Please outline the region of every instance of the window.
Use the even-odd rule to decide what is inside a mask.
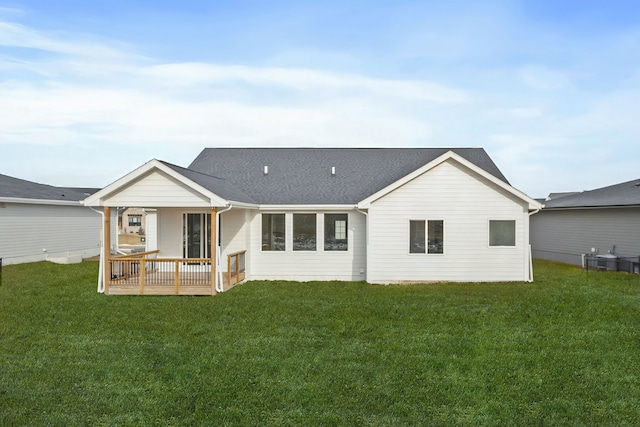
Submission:
[[[285,214],[262,214],[262,251],[285,251]]]
[[[184,258],[209,258],[211,251],[211,215],[200,213],[185,213],[183,216],[183,250]]]
[[[316,251],[316,214],[293,214],[293,251]]]
[[[142,220],[141,222],[142,216],[143,215],[129,215],[128,218],[128,222],[129,226],[141,226],[142,224]]]
[[[348,246],[347,231],[348,225],[348,214],[324,214],[324,251],[348,251]]]
[[[443,254],[444,245],[443,226],[443,220],[428,220],[428,230],[427,234],[428,238],[428,254]]]
[[[410,220],[410,245],[409,252],[419,254],[429,253],[430,254],[443,254],[444,252],[443,220],[430,220],[426,221],[422,220]]]
[[[425,253],[425,244],[426,240],[425,229],[425,220],[416,221],[412,220],[410,222],[410,253]]]
[[[489,220],[489,246],[516,246],[515,229],[516,220]]]

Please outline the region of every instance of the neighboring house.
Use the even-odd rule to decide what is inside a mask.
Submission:
[[[74,258],[78,260],[84,257],[97,256],[100,252],[102,223],[100,214],[82,205],[81,201],[97,189],[81,189],[56,187],[32,182],[0,174],[0,256],[4,265],[46,260],[66,262]]]
[[[606,256],[614,255],[623,258],[638,258],[640,254],[640,179],[627,182],[593,190],[556,196],[544,202],[544,207],[541,212],[534,216],[531,221],[531,240],[534,258],[548,259],[583,266],[583,256],[588,254]]]
[[[146,226],[146,222],[145,213],[143,209],[137,208],[126,208],[122,213],[122,217],[121,232],[124,234],[143,234]]]
[[[365,280],[372,283],[443,281],[530,281],[529,216],[542,205],[511,186],[482,148],[374,149],[224,149],[205,149],[187,169],[154,159],[86,199],[84,205],[109,210],[123,206],[144,208],[147,213],[147,253],[134,258],[105,259],[103,289],[108,293],[153,293],[212,294],[243,278],[274,280]],[[110,234],[105,234],[106,247],[111,247]]]

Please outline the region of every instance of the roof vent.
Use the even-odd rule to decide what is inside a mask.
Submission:
[[[336,175],[336,167],[334,166],[335,167],[331,167],[331,175],[334,176]]]
[[[265,165],[263,171],[264,175],[268,175],[268,166]]]

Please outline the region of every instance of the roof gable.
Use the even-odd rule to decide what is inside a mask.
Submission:
[[[483,170],[488,174],[508,185],[507,180],[482,148],[277,148],[206,148],[191,164],[188,169],[210,175],[223,177],[236,188],[241,188],[249,198],[259,204],[288,205],[320,204],[329,205],[356,204],[415,171],[442,155],[451,151]]]
[[[241,192],[237,191],[224,180],[211,176],[207,177],[171,164],[153,159],[145,164],[94,194],[84,200],[84,204],[88,206],[114,206],[118,205],[155,207],[174,206],[204,206],[219,207],[227,205],[229,199],[220,195],[231,196],[235,194],[242,196]]]
[[[359,208],[368,208],[370,204],[399,188],[409,182],[426,173],[444,163],[452,161],[460,165],[464,168],[480,176],[518,199],[527,203],[529,209],[539,209],[543,206],[537,201],[524,194],[507,183],[499,179],[452,151],[449,151],[444,154],[386,187],[366,198],[357,204]]]

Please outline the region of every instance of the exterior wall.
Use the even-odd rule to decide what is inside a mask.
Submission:
[[[366,230],[365,216],[356,210],[342,211],[326,211],[326,213],[348,213],[348,251],[324,251],[324,211],[307,211],[299,213],[317,213],[317,251],[293,251],[292,215],[295,211],[282,211],[248,211],[247,215],[250,226],[248,231],[247,264],[247,278],[253,280],[295,280],[300,281],[323,280],[337,280],[356,281],[365,279],[366,257],[366,246],[365,242]],[[261,213],[285,213],[286,250],[277,252],[263,251],[261,234],[262,222]]]
[[[211,213],[211,209],[165,208],[157,208],[157,249],[161,250],[158,255],[162,258],[183,258],[183,213]],[[220,214],[222,227],[221,236],[222,266],[226,271],[226,256],[228,254],[247,249],[246,240],[245,210],[241,209],[231,209],[233,210]]]
[[[159,172],[154,172],[133,183],[128,187],[109,198],[107,204],[112,207],[120,206],[133,207],[168,207],[197,206],[205,208],[211,205],[209,201],[198,195],[192,190],[180,183]]]
[[[615,254],[621,257],[640,257],[640,208],[630,208],[575,209],[567,210],[544,210],[531,217],[531,241],[534,258],[546,259],[578,265],[582,265],[582,254],[589,254],[594,247],[603,255],[613,249]]]
[[[368,214],[369,224],[368,261],[367,281],[374,283],[389,283],[407,281],[521,281],[529,279],[528,205],[481,177],[454,162],[448,161],[434,168],[371,204]],[[409,254],[409,220],[444,220],[444,254]],[[516,247],[489,247],[489,220],[516,220]]]
[[[85,207],[31,204],[4,203],[4,207],[0,207],[0,256],[3,260],[4,265],[41,261],[55,257],[65,257],[69,255],[80,255],[84,257],[98,256],[100,252],[102,238],[101,234],[102,226],[101,215]]]

